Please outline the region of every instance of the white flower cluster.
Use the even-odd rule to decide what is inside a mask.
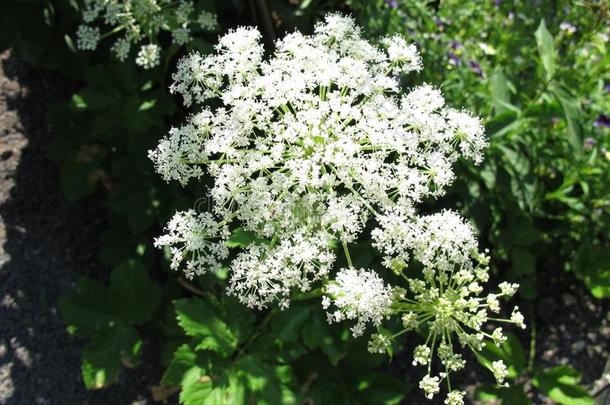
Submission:
[[[390,307],[393,300],[391,288],[387,287],[375,271],[367,270],[357,270],[353,268],[339,270],[334,281],[329,283],[326,287],[326,295],[323,299],[322,304],[325,309],[329,308],[332,303],[337,307],[336,311],[327,313],[329,322],[339,322],[345,320],[357,320],[356,324],[351,329],[355,337],[362,335],[368,322],[372,323],[377,326],[381,325],[382,321],[390,315]]]
[[[472,227],[452,210],[430,215],[419,215],[415,206],[425,198],[442,196],[455,177],[452,166],[460,157],[480,163],[486,142],[480,120],[468,112],[447,107],[440,90],[425,84],[402,93],[399,76],[421,70],[421,59],[415,47],[398,36],[383,39],[378,47],[365,40],[352,18],[329,14],[310,37],[294,32],[276,43],[276,51],[265,61],[260,32],[252,28],[239,28],[221,37],[214,54],[205,56],[194,53],[180,61],[170,91],[181,94],[187,106],[200,105],[184,126],[172,130],[149,155],[163,178],[185,184],[208,173],[215,182],[209,193],[214,204],[211,214],[178,213],[168,227],[168,234],[156,240],[157,245],[171,248],[174,268],[185,259],[187,277],[213,270],[228,254],[220,246],[237,225],[256,236],[254,240],[231,257],[228,291],[249,307],[263,308],[273,303],[288,307],[292,294],[310,291],[315,283],[321,285],[329,321],[353,321],[352,334],[363,335],[367,324],[379,327],[388,316],[400,316],[405,329],[392,336],[380,327],[367,344],[371,353],[387,352],[396,336],[422,326],[431,333],[425,344],[417,348],[414,363],[428,366],[428,373],[420,385],[429,397],[439,392],[440,381],[449,380],[448,373],[465,367],[463,358],[453,351],[452,334],[463,345],[480,351],[485,338],[503,342],[502,329],[489,336],[481,329],[490,312],[499,312],[499,297],[513,295],[517,285],[503,284],[500,293],[482,297],[481,283],[487,282],[488,256],[479,252]],[[370,239],[383,257],[382,264],[407,282],[408,290],[387,284],[380,269],[355,269],[348,246],[361,238]],[[462,404],[463,391],[450,391],[445,404]],[[413,261],[423,266],[423,279],[416,279],[407,269]],[[445,370],[432,376],[432,359],[436,354]],[[335,272],[336,253],[343,252],[347,266]],[[508,322],[523,324],[517,311]]]
[[[173,43],[179,46],[187,43],[192,39],[191,30],[215,31],[218,27],[216,15],[204,10],[197,13],[195,5],[191,0],[84,0],[83,23],[77,30],[77,48],[84,50],[95,50],[100,39],[110,36],[119,36],[110,49],[120,61],[124,61],[128,58],[132,45],[139,47],[135,61],[137,65],[145,69],[151,69],[159,64],[161,49],[155,42],[159,33],[163,31],[171,32]],[[92,24],[97,24],[107,28],[107,32],[100,34],[100,27]]]

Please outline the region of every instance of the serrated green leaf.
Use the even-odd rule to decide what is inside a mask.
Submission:
[[[110,284],[107,291],[108,300],[115,313],[127,322],[134,324],[142,323],[151,319],[153,313],[160,304],[161,296],[161,290],[159,286],[151,280],[143,263],[137,260],[128,260],[117,267],[111,275]]]
[[[238,342],[237,338],[223,321],[215,314],[211,305],[203,300],[195,298],[178,300],[174,304],[179,324],[184,330],[187,335],[195,337],[200,340],[196,348],[198,350],[212,350],[228,356],[236,349]]]
[[[162,378],[162,384],[167,386],[180,385],[186,373],[191,369],[196,366],[197,353],[187,344],[184,344],[179,347],[175,351],[172,359]]]
[[[185,405],[202,405],[208,403],[207,400],[211,395],[214,388],[211,377],[205,375],[201,369],[195,367],[187,371],[187,372],[183,379],[179,398],[181,403]]]
[[[122,359],[134,364],[139,358],[141,345],[141,341],[136,331],[130,326],[121,322],[117,322],[103,332],[97,335],[84,349],[82,355],[82,376],[86,387],[90,389],[98,389],[109,385],[117,379]]]
[[[250,336],[254,328],[254,324],[256,320],[256,317],[252,311],[241,303],[236,299],[232,297],[226,297],[223,302],[223,306],[228,314],[232,314],[227,318],[227,324],[237,339],[239,343],[246,341]]]
[[[79,280],[75,290],[62,298],[59,302],[59,308],[65,323],[70,329],[75,334],[82,337],[94,337],[121,320],[113,313],[113,311],[107,300],[105,288],[94,280],[84,277]]]

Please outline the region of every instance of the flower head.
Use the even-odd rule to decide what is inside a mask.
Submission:
[[[356,325],[351,329],[354,336],[362,335],[366,323],[370,322],[377,326],[389,315],[392,302],[391,288],[387,287],[381,278],[373,270],[359,270],[352,268],[339,270],[334,281],[329,283],[326,288],[326,295],[329,299],[327,307],[332,303],[337,309],[328,313],[328,320],[338,322],[344,320],[357,320]]]
[[[81,25],[78,29],[77,34],[77,48],[84,50],[95,50],[100,39],[100,32],[99,28],[85,25]]]
[[[158,65],[160,60],[160,49],[158,45],[154,44],[148,44],[142,46],[139,51],[136,60],[136,64],[146,69],[150,69]]]

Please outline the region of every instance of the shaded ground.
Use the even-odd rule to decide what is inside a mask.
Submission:
[[[96,268],[97,240],[103,225],[104,210],[101,203],[93,199],[83,204],[71,204],[64,198],[59,186],[58,168],[45,157],[49,138],[45,116],[46,103],[66,91],[66,83],[57,77],[30,69],[11,56],[8,51],[0,55],[0,404],[15,405],[46,404],[115,404],[148,403],[147,370],[139,369],[121,373],[120,382],[107,389],[93,392],[84,389],[80,375],[80,352],[83,344],[67,335],[56,305],[59,297],[71,290],[79,275],[102,273],[103,269]]]

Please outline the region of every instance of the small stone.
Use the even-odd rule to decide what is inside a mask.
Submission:
[[[576,304],[577,302],[576,298],[572,295],[567,293],[563,293],[565,294],[562,294],[562,298],[565,305],[570,306],[572,306]]]
[[[581,340],[578,341],[572,344],[572,351],[576,354],[578,354],[580,352],[585,349],[586,345],[587,345],[585,341]]]

